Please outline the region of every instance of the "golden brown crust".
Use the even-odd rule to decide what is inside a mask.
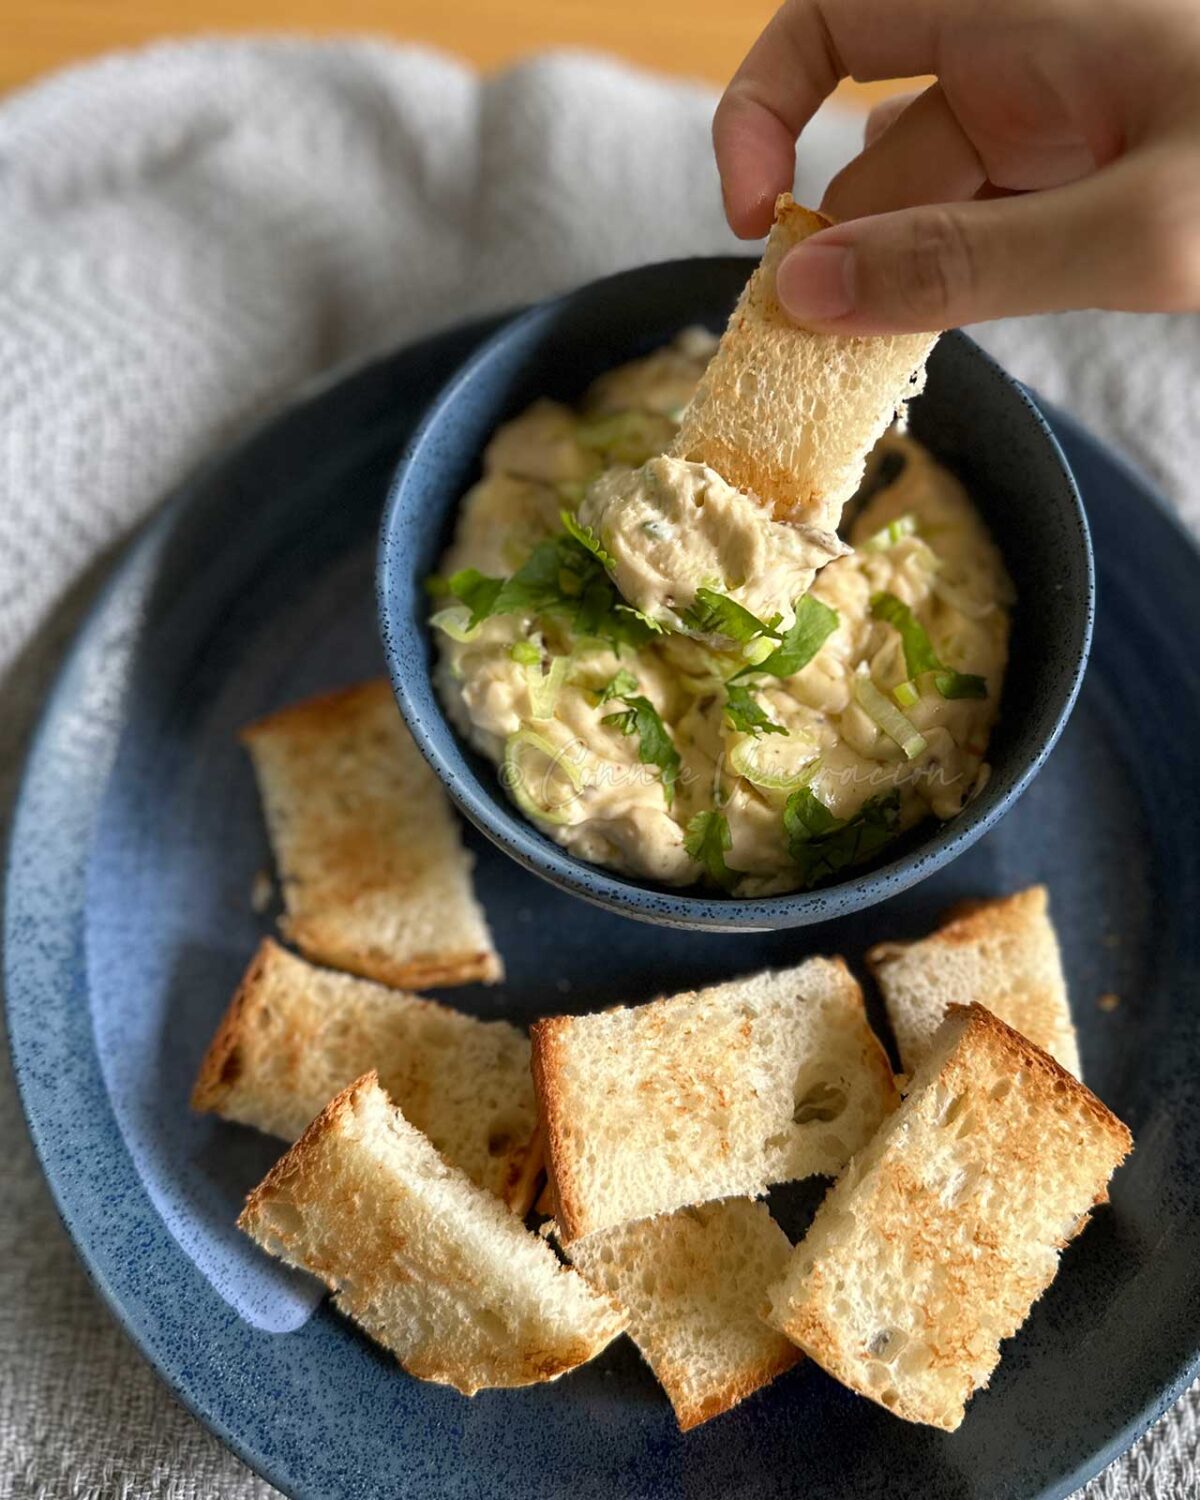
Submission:
[[[688,1372],[685,1366],[674,1367],[659,1359],[656,1374],[671,1400],[680,1430],[686,1432],[730,1410],[801,1361],[805,1356],[799,1347],[780,1349],[777,1355],[754,1368],[743,1370],[738,1379],[731,1381],[724,1389],[710,1393],[701,1401],[690,1401],[683,1393],[682,1386]]]
[[[1083,1216],[1106,1196],[1107,1180],[1133,1145],[1128,1129],[1071,1073],[984,1007],[953,1005],[901,1118],[901,1135],[884,1131],[835,1187],[794,1256],[788,1278],[773,1290],[769,1320],[840,1381],[904,1419],[954,1430],[974,1390],[985,1385],[999,1355],[999,1341],[1014,1334],[1052,1277],[1055,1264],[1043,1255],[1060,1249],[1081,1227],[1062,1216]],[[994,1177],[986,1196],[948,1187],[945,1159],[936,1155],[946,1130],[978,1140],[972,1152]],[[879,1381],[878,1351],[863,1343],[863,1326],[896,1329],[919,1342],[919,1361]],[[870,1305],[882,1263],[887,1265],[885,1304]],[[1002,1181],[1014,1196],[1010,1204],[993,1191]],[[971,1165],[959,1157],[962,1184],[970,1182]]]
[[[989,1037],[994,1045],[1010,1056],[1017,1055],[1021,1065],[1038,1079],[1048,1100],[1067,1095],[1092,1119],[1097,1128],[1116,1146],[1120,1146],[1122,1158],[1132,1150],[1133,1138],[1128,1128],[1091,1090],[1047,1053],[982,1005],[973,1002],[967,1006],[951,1004],[948,1016],[962,1016],[975,1034]]]
[[[918,382],[935,335],[854,336],[802,329],[783,311],[775,292],[775,274],[782,255],[811,235],[831,226],[831,221],[783,194],[776,200],[774,221],[764,254],[740,298],[718,348],[683,416],[670,454],[714,468],[730,484],[757,499],[779,521],[807,523],[829,532],[836,529],[843,505],[860,484],[865,457],[904,402],[920,388]]]
[[[292,1179],[307,1176],[311,1158],[319,1142],[328,1134],[335,1132],[342,1117],[353,1114],[359,1096],[369,1093],[379,1086],[378,1074],[373,1069],[351,1083],[330,1101],[295,1143],[271,1169],[261,1183],[249,1193],[237,1223],[238,1228],[252,1235],[256,1235],[255,1222],[266,1203]],[[335,1284],[319,1271],[313,1270],[331,1287]]]
[[[406,1165],[391,1179],[389,1167],[361,1157],[358,1142],[398,1127],[418,1148],[416,1172],[434,1151],[387,1101],[372,1070],[338,1093],[247,1199],[237,1225],[267,1249],[319,1277],[335,1293],[335,1304],[374,1338],[388,1345],[410,1375],[450,1385],[468,1397],[483,1388],[517,1386],[553,1379],[596,1355],[624,1326],[624,1316],[610,1300],[577,1283],[587,1300],[578,1307],[579,1325],[573,1330],[535,1314],[520,1338],[498,1342],[486,1333],[463,1344],[449,1332],[460,1324],[439,1322],[437,1307],[446,1295],[487,1317],[512,1294],[495,1275],[444,1235],[454,1232],[455,1214],[474,1222],[479,1237],[499,1233],[538,1243],[499,1207],[488,1211],[489,1196],[450,1169],[473,1198],[454,1199],[427,1223],[442,1223],[443,1240],[421,1244],[420,1233],[427,1233],[426,1213],[417,1203]],[[429,1289],[428,1321],[411,1336],[380,1310],[396,1287]],[[577,1274],[554,1265],[553,1257],[548,1255],[547,1267],[532,1267],[536,1281]],[[364,1169],[372,1198],[378,1190],[384,1207],[363,1208]],[[300,1223],[305,1210],[324,1227],[301,1233]],[[358,1226],[358,1242],[348,1245],[341,1236],[350,1221]],[[387,1120],[379,1122],[379,1103],[384,1104]],[[373,1113],[360,1114],[360,1105],[373,1106]],[[282,1207],[284,1229],[277,1228]]]
[[[530,1032],[532,1050],[531,1065],[537,1099],[546,1178],[544,1196],[548,1197],[564,1246],[587,1233],[587,1220],[574,1183],[572,1172],[572,1155],[565,1137],[564,1122],[564,1103],[558,1082],[561,1038],[570,1025],[570,1017],[551,1017],[533,1023]]]
[[[310,696],[250,722],[237,731],[239,740],[248,746],[284,731],[290,738],[297,735],[314,734],[325,735],[332,728],[336,728],[366,712],[373,712],[383,703],[390,701],[392,688],[386,678],[377,678]]]
[[[937,930],[918,941],[878,943],[867,952],[866,961],[884,997],[904,1066],[911,1071],[919,1064],[950,999],[979,1002],[1052,1055],[1078,1077],[1082,1071],[1057,940],[1049,914],[1046,888],[1038,885],[1002,898],[957,903]]]
[[[286,906],[279,930],[310,958],[396,988],[425,988],[501,980],[504,968],[471,891],[470,864],[445,795],[404,727],[387,680],[373,680],[302,701],[247,725],[239,736],[252,755]]]
[[[239,1074],[240,1049],[245,1033],[246,1012],[266,970],[280,949],[272,939],[265,937],[251,960],[201,1062],[190,1100],[191,1108],[200,1113],[219,1113]]]
[[[438,1002],[314,966],[266,938],[250,964],[202,1062],[192,1098],[192,1106],[294,1141],[327,1100],[367,1066],[375,1066],[386,1088],[414,1125],[430,1137],[444,1157],[523,1216],[529,1210],[541,1172],[541,1148],[524,1034],[507,1023],[485,1022]]]
[[[336,921],[328,922],[319,914],[299,919],[283,916],[279,924],[284,935],[313,960],[396,989],[427,989],[452,987],[477,982],[492,984],[504,979],[504,970],[498,957],[493,951],[481,950],[417,955],[399,961],[383,953],[362,948],[346,941]]]

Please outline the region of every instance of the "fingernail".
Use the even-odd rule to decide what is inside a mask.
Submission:
[[[790,251],[779,264],[776,280],[776,293],[785,311],[798,322],[814,321],[827,322],[841,318],[853,310],[853,252],[849,247],[817,244],[809,245],[801,244]]]

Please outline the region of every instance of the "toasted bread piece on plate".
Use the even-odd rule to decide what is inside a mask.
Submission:
[[[505,1021],[482,1021],[439,1003],[317,967],[266,939],[250,964],[202,1062],[192,1097],[192,1106],[294,1141],[337,1092],[373,1068],[388,1094],[443,1155],[476,1183],[501,1197],[520,1215],[527,1211],[542,1167],[527,1035]]]
[[[1039,885],[998,900],[977,902],[957,908],[950,920],[927,938],[912,943],[879,943],[866,956],[883,995],[906,1072],[912,1073],[919,1064],[951,1003],[978,1002],[1047,1052],[1076,1077],[1081,1077],[1080,1059],[1057,938],[1049,913],[1046,888]]]
[[[949,1430],[959,1427],[972,1394],[986,1384],[1000,1357],[1000,1343],[1015,1334],[1056,1274],[1061,1248],[1081,1229],[1094,1205],[1105,1199],[1109,1178],[1133,1146],[1129,1130],[1069,1072],[982,1006],[952,1006],[902,1102],[830,1191],[770,1297],[769,1321],[841,1382],[905,1419]]]
[[[763,257],[739,299],[717,350],[685,411],[670,453],[676,457],[702,463],[717,471],[728,483],[759,498],[776,520],[807,523],[829,531],[836,530],[843,507],[862,481],[867,454],[907,402],[923,388],[925,361],[937,338],[936,333],[855,336],[821,333],[800,328],[784,313],[775,294],[775,272],[786,251],[831,223],[783,194],[777,201],[774,222]]]
[[[444,794],[404,726],[387,682],[380,679],[302,702],[246,727],[241,736],[252,756],[280,876],[286,914],[280,925],[285,935],[313,959],[398,988],[424,988],[500,979],[504,972],[470,882],[471,858],[462,846],[459,827]]]
[[[270,1253],[321,1278],[334,1293],[334,1304],[394,1354],[410,1374],[472,1394],[483,1388],[521,1386],[552,1379],[597,1355],[623,1328],[625,1318],[498,1201],[449,1164],[389,1100],[372,1072],[336,1096],[248,1199],[238,1224]]]
[[[841,960],[814,958],[791,970],[769,972],[631,1008],[539,1021],[532,1027],[534,1076],[558,1224],[565,1243],[614,1225],[718,1198],[761,1195],[769,1185],[819,1173],[834,1174],[870,1136],[897,1098],[887,1057],[867,1022],[859,987]]]
[[[629,1332],[669,1396],[681,1429],[687,1430],[724,1413],[796,1363],[803,1356],[795,1345],[763,1322],[766,1288],[784,1273],[792,1245],[762,1202],[731,1198],[625,1224],[573,1242],[569,1251],[571,1261],[590,1283],[626,1310]]]

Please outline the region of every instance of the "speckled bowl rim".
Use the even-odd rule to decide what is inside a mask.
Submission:
[[[444,408],[457,401],[499,349],[541,322],[549,326],[559,311],[588,287],[581,287],[516,313],[480,345],[433,398],[400,459],[390,487],[381,526],[376,583],[379,618],[388,670],[400,710],[416,743],[457,807],[484,835],[526,869],[590,902],[646,922],[723,932],[773,930],[814,924],[880,903],[938,871],[986,834],[1018,800],[1047,760],[1074,708],[1090,656],[1095,614],[1095,563],[1086,513],[1065,453],[1029,391],[960,330],[942,336],[966,344],[983,369],[1024,407],[1064,477],[1083,554],[1085,586],[1079,634],[1069,653],[1072,663],[1058,709],[1036,752],[1001,797],[983,812],[975,802],[900,857],[829,887],[756,898],[729,898],[695,888],[675,890],[622,877],[569,854],[525,820],[507,800],[486,790],[464,754],[463,742],[431,687],[435,718],[429,723],[404,662],[430,659],[427,625],[415,626],[401,608],[402,593],[392,586],[407,562],[406,483],[410,466],[436,427]],[[639,267],[588,285],[619,285],[631,279],[697,263],[689,260]],[[445,736],[455,758],[449,761],[438,737]]]

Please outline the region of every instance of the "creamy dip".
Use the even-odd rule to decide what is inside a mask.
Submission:
[[[758,502],[730,485],[711,467],[673,457],[657,456],[635,470],[615,465],[588,487],[578,508],[578,519],[593,531],[608,556],[608,570],[624,599],[665,628],[703,635],[688,622],[698,587],[721,591],[760,617],[791,619],[793,602],[808,592],[818,569],[848,550],[835,535],[809,527],[773,521]]]
[[[483,476],[464,499],[433,617],[439,646],[438,684],[449,713],[464,736],[498,765],[509,794],[542,831],[581,858],[641,877],[676,885],[713,880],[737,895],[763,894],[813,885],[874,854],[899,833],[927,817],[951,818],[982,783],[1006,663],[1012,590],[998,552],[960,483],[911,438],[891,433],[878,444],[846,541],[776,523],[709,469],[659,457],[716,341],[691,332],[666,350],[601,377],[578,412],[542,401],[499,431],[486,452]],[[649,481],[630,476],[649,459]]]

